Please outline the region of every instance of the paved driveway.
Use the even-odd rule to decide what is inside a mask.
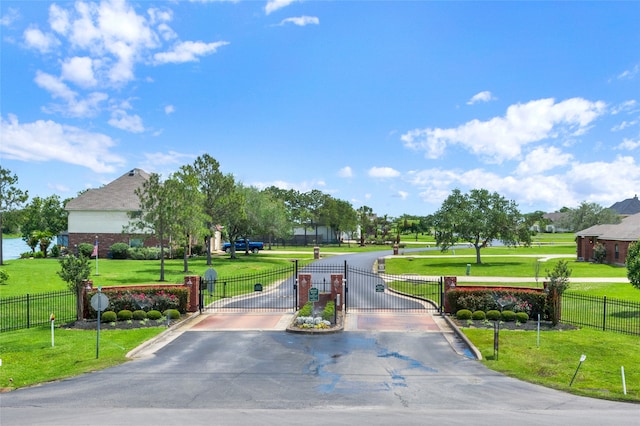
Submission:
[[[3,426],[46,424],[66,425],[95,424],[179,425],[186,424],[426,424],[436,422],[448,424],[490,423],[495,424],[633,424],[640,409],[637,405],[616,403],[576,397],[504,377],[454,350],[444,334],[436,330],[375,331],[357,330],[321,336],[294,334],[279,330],[261,331],[211,331],[194,326],[165,341],[154,353],[145,352],[143,357],[116,367],[70,379],[0,395],[0,422]]]

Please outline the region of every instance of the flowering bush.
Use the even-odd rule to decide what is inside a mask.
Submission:
[[[188,296],[188,290],[180,288],[161,289],[155,288],[148,288],[146,289],[118,290],[111,290],[107,289],[102,292],[109,298],[109,308],[117,312],[124,310],[128,310],[132,311],[141,310],[147,312],[151,310],[156,310],[162,312],[168,309],[175,309],[182,313],[186,312]],[[97,318],[97,312],[90,306],[89,301],[96,292],[88,292],[85,298],[88,309],[85,309],[89,318]]]
[[[525,312],[531,317],[541,314],[545,318],[547,298],[546,294],[540,292],[523,290],[494,290],[485,289],[481,290],[452,290],[447,293],[447,299],[452,312],[456,312],[461,309],[468,309],[472,311],[480,310],[486,312],[493,310],[499,310],[509,309],[515,312]]]

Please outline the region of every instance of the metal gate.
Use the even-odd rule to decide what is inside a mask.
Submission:
[[[297,311],[297,289],[295,278],[298,265],[296,261],[291,266],[250,274],[231,276],[216,276],[216,274],[206,274],[200,280],[199,306],[201,311]]]
[[[441,311],[443,296],[443,281],[441,277],[409,277],[396,275],[380,274],[365,270],[348,267],[345,292],[345,311],[363,311],[367,312],[378,311],[400,311],[404,312]]]
[[[300,307],[299,289],[297,279],[299,274],[312,275],[311,287],[322,293],[331,287],[331,276],[342,275],[344,300],[337,303],[344,304],[345,312],[352,311],[393,311],[416,312],[428,310],[441,311],[443,304],[443,281],[441,277],[402,276],[376,273],[351,267],[347,264],[312,264],[299,268],[297,260],[289,266],[273,270],[243,275],[212,278],[211,274],[200,279],[200,311],[297,311]]]

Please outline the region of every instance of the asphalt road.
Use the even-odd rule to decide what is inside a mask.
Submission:
[[[574,396],[509,378],[488,369],[482,364],[455,351],[441,332],[415,332],[351,331],[320,336],[288,333],[283,331],[206,331],[186,330],[152,354],[116,367],[70,379],[0,394],[0,425],[216,425],[257,424],[264,425],[303,424],[307,425],[378,424],[421,425],[435,423],[458,425],[481,424],[504,425],[580,425],[637,424],[640,407],[634,404],[618,403]],[[366,256],[358,255],[348,258],[351,265]]]

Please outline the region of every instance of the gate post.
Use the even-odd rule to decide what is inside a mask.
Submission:
[[[446,295],[449,290],[454,290],[457,284],[457,277],[444,277],[444,290],[443,299],[444,313],[451,313],[451,307],[449,306],[448,299]]]
[[[308,297],[309,291],[312,285],[312,274],[298,274],[298,283],[299,289],[298,293],[299,301],[299,306],[301,307],[305,305],[308,301]]]
[[[331,284],[331,298],[335,301],[338,295],[340,299],[340,304],[336,306],[336,311],[342,311],[342,307],[344,303],[343,280],[343,274],[330,274]]]
[[[184,285],[187,287],[189,295],[187,310],[189,312],[194,312],[198,310],[199,301],[200,285],[200,276],[184,276]]]

